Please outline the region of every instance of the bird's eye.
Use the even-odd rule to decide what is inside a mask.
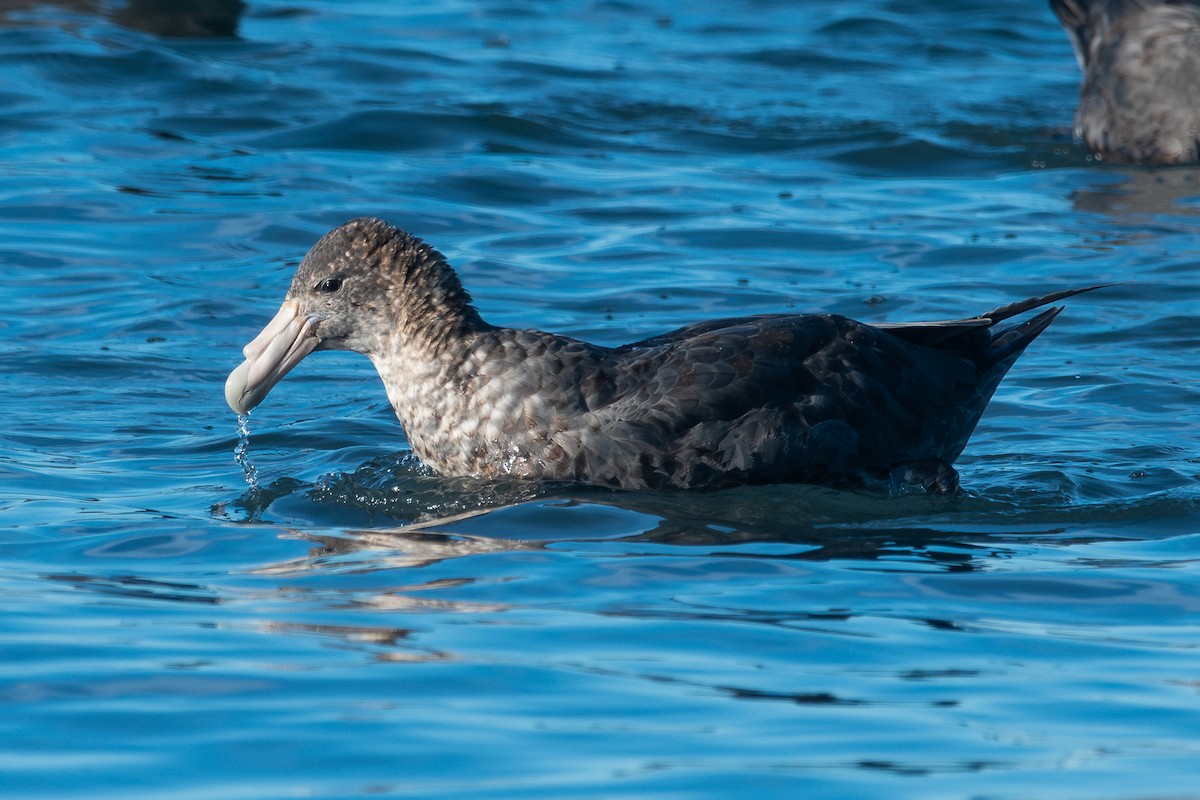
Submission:
[[[331,294],[339,291],[343,283],[343,279],[339,278],[330,278],[324,280],[317,284],[316,289],[318,292]]]

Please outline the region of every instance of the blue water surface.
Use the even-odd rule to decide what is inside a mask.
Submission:
[[[1196,798],[1200,750],[1200,170],[1116,167],[1093,160],[1069,135],[1079,76],[1067,39],[1044,2],[793,2],[248,0],[163,16],[147,0],[8,3],[0,13],[0,266],[4,279],[0,334],[0,794],[23,798],[559,797]],[[252,414],[249,456],[261,485],[252,491],[234,457],[236,419],[223,403],[222,381],[280,302],[298,258],[326,230],[359,214],[379,215],[431,241],[453,262],[489,320],[619,344],[708,316],[826,310],[872,321],[965,317],[1026,296],[1108,280],[1120,284],[1074,300],[1007,378],[959,463],[965,491],[951,499],[780,486],[697,494],[626,493],[436,478],[414,460],[368,360],[344,353],[312,356]]]

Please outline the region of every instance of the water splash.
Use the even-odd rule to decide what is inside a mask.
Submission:
[[[259,480],[257,468],[249,461],[247,454],[249,447],[249,413],[238,415],[238,422],[237,429],[239,436],[239,440],[233,451],[235,461],[242,469],[251,494],[258,492],[261,487]]]

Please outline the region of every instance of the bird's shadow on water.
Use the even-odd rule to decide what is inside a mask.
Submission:
[[[841,490],[807,485],[754,486],[710,492],[630,492],[575,485],[437,478],[421,466],[409,453],[370,460],[352,472],[332,473],[311,482],[286,477],[252,489],[213,513],[238,522],[275,526],[314,543],[308,557],[267,568],[272,571],[325,569],[413,567],[481,553],[582,548],[614,554],[645,552],[647,548],[692,548],[691,552],[814,561],[909,558],[952,571],[976,570],[1007,550],[1031,539],[1066,545],[1076,542],[1129,538],[1129,520],[1195,515],[1195,500],[1170,494],[1082,503],[1062,492],[964,492],[952,497]]]

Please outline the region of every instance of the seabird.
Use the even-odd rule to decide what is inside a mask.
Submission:
[[[1192,163],[1200,157],[1200,5],[1188,1],[1150,0],[1048,0],[1068,34],[1084,77],[1075,119],[1075,133],[1092,152],[1114,162],[1154,164]]]
[[[1003,376],[1030,342],[1063,310],[1054,306],[1019,324],[997,329],[1006,319],[1099,286],[1055,292],[956,321],[868,324],[833,314],[773,314],[706,321],[618,347],[604,347],[553,333],[497,327],[484,321],[444,256],[423,241],[378,219],[359,218],[326,233],[302,260],[278,313],[243,351],[246,361],[231,372],[225,387],[227,403],[241,415],[258,405],[276,383],[312,351],[350,350],[371,358],[415,454],[439,475],[579,482],[626,489],[722,487],[741,484],[814,483],[850,488],[917,486],[937,495],[956,492],[959,478],[953,466]]]

